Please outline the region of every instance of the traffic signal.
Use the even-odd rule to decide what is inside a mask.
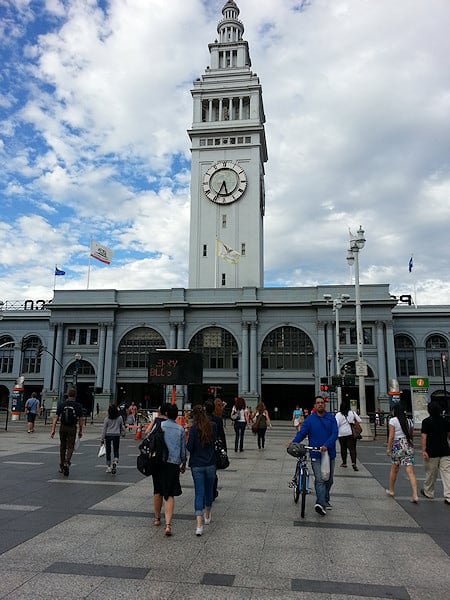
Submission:
[[[215,395],[215,388],[213,387],[209,387],[207,391],[208,397],[208,399],[214,399]]]
[[[37,349],[36,352],[36,357],[41,357],[42,354],[44,350],[44,346],[41,344],[40,344]]]
[[[21,345],[21,351],[23,352],[27,349],[28,345],[28,340],[26,338],[22,338]]]
[[[323,392],[328,392],[328,385],[326,384],[321,384],[320,387],[320,391]]]

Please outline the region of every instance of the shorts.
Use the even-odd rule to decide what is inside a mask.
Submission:
[[[401,438],[393,441],[391,449],[391,460],[393,464],[400,466],[414,466],[414,448],[412,444],[405,438]]]
[[[28,412],[27,415],[27,422],[30,423],[35,423],[36,417],[37,416],[36,413]]]

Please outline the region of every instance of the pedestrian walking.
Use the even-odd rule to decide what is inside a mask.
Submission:
[[[314,411],[304,421],[299,431],[292,440],[292,443],[299,443],[308,436],[310,446],[320,447],[320,451],[310,451],[311,462],[314,474],[315,484],[316,500],[315,509],[318,514],[322,516],[326,516],[326,510],[331,510],[332,506],[330,500],[330,491],[333,484],[333,478],[336,453],[336,442],[338,435],[338,429],[335,417],[325,410],[325,401],[321,395],[315,397]],[[328,451],[330,462],[330,475],[327,481],[324,480],[321,472],[321,465],[322,453]]]
[[[168,452],[167,461],[161,464],[153,478],[154,488],[154,526],[159,526],[161,521],[161,513],[164,502],[164,509],[165,527],[164,532],[167,537],[172,536],[172,521],[174,510],[174,499],[182,494],[180,479],[180,473],[185,473],[186,461],[187,457],[186,450],[186,442],[185,431],[183,427],[176,423],[178,415],[178,408],[176,404],[165,403],[161,409],[162,417],[158,417],[161,421],[161,427],[164,433],[164,440],[166,444]]]
[[[296,407],[293,412],[292,417],[292,423],[293,425],[296,429],[298,432],[304,419],[303,417],[303,413],[302,409],[298,403]]]
[[[256,408],[255,414],[253,418],[253,424],[252,429],[254,426],[257,437],[257,444],[259,450],[264,450],[265,446],[265,437],[268,426],[270,428],[272,428],[271,421],[267,410],[263,402],[259,402]]]
[[[391,457],[391,466],[389,478],[389,487],[386,491],[387,496],[394,497],[394,491],[396,479],[401,465],[405,466],[405,469],[411,486],[412,492],[411,502],[418,503],[417,487],[417,483],[414,471],[413,423],[406,415],[400,404],[395,404],[392,410],[393,415],[389,422],[389,433],[386,454]]]
[[[27,400],[25,404],[25,408],[27,419],[27,433],[34,433],[34,430],[36,417],[40,415],[40,403],[36,393],[32,392],[31,396]]]
[[[421,426],[421,444],[425,470],[425,479],[423,485],[423,489],[420,490],[421,495],[429,499],[434,498],[435,492],[435,483],[439,471],[443,486],[444,502],[450,506],[450,448],[449,444],[450,430],[450,421],[446,420],[441,414],[441,409],[438,401],[431,401],[428,405],[428,412],[430,416],[424,419]]]
[[[353,435],[351,424],[355,422],[361,423],[361,418],[355,412],[350,409],[350,402],[347,400],[343,400],[340,406],[339,412],[335,416],[338,427],[338,437],[340,448],[342,462],[340,467],[345,468],[347,467],[347,455],[349,452],[354,472],[359,470],[356,463],[357,457],[356,446],[357,440]]]
[[[58,406],[52,423],[51,438],[54,437],[58,420],[60,420],[59,436],[60,438],[60,457],[59,472],[64,474],[64,476],[69,476],[69,471],[77,434],[77,425],[78,427],[78,437],[82,438],[83,420],[83,412],[81,404],[76,401],[76,390],[73,388],[68,391],[68,396],[66,401]]]
[[[223,449],[227,452],[227,446],[226,437],[224,429],[223,421],[222,417],[218,416],[216,412],[216,408],[215,403],[211,400],[207,400],[204,405],[207,416],[211,422],[215,424],[216,430],[217,438],[221,440]],[[213,501],[217,498],[219,494],[218,489],[218,482],[217,469],[216,474],[214,481],[213,490]]]
[[[203,533],[203,524],[208,525],[211,521],[211,508],[213,500],[213,488],[216,471],[216,461],[214,443],[217,434],[215,424],[210,421],[207,416],[205,411],[201,405],[195,405],[192,411],[193,422],[189,432],[187,444],[187,449],[189,452],[189,463],[194,483],[195,496],[194,499],[194,506],[196,521],[196,527],[195,534],[200,537]]]
[[[245,400],[241,397],[235,398],[235,403],[232,409],[230,417],[234,424],[235,434],[235,452],[243,452],[244,450],[243,446],[244,436],[247,425],[250,421],[250,414],[246,406]]]
[[[106,456],[106,473],[116,474],[119,461],[119,454],[120,438],[124,429],[124,425],[122,417],[118,408],[116,405],[110,405],[108,409],[108,415],[104,420],[100,443],[105,444]],[[113,460],[111,465],[111,446],[113,451]]]

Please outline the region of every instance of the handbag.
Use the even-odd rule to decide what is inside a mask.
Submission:
[[[216,469],[221,470],[228,468],[230,462],[226,451],[221,440],[218,437],[215,441],[214,446],[216,461]]]
[[[106,451],[105,444],[101,444],[101,445],[98,452],[98,458],[103,457],[106,453]]]
[[[353,422],[349,424],[351,425],[352,434],[355,439],[361,439],[362,428],[359,422],[354,418]]]

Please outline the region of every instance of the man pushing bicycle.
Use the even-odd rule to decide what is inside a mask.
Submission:
[[[315,410],[309,417],[305,419],[299,431],[292,440],[292,443],[299,443],[308,436],[310,446],[320,447],[320,452],[316,451],[310,450],[310,454],[311,462],[314,474],[316,498],[315,511],[322,516],[326,516],[326,509],[330,510],[332,506],[330,502],[330,492],[333,482],[333,477],[336,452],[336,441],[338,437],[338,429],[335,417],[325,410],[325,402],[322,396],[315,396]],[[330,472],[328,480],[324,480],[321,470],[321,461],[323,453],[328,451],[330,462]]]

